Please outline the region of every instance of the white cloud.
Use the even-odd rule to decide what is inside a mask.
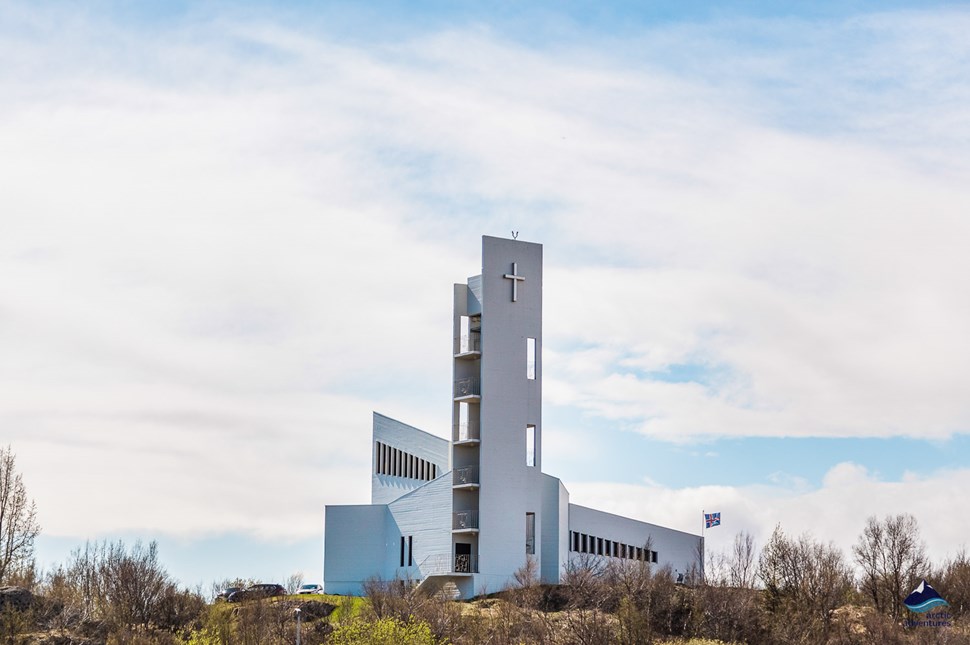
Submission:
[[[964,373],[970,355],[968,290],[966,144],[959,59],[939,58],[920,95],[942,88],[950,99],[931,111],[911,99],[916,87],[892,88],[893,115],[849,110],[877,104],[881,92],[841,68],[826,96],[851,87],[837,131],[786,127],[756,62],[716,82],[688,66],[675,72],[650,49],[684,36],[723,62],[745,57],[717,32],[647,32],[640,42],[534,48],[505,41],[486,30],[455,30],[394,43],[342,44],[323,32],[247,22],[228,15],[195,24],[127,31],[62,11],[38,12],[24,5],[5,9],[21,29],[1,33],[0,103],[0,276],[0,439],[14,444],[51,533],[172,528],[191,533],[247,528],[265,535],[307,536],[318,530],[321,505],[365,498],[370,408],[444,435],[448,426],[450,283],[477,272],[478,235],[523,230],[522,237],[546,243],[546,405],[569,405],[671,441],[706,436],[944,436],[970,428]],[[865,25],[876,35],[865,70],[888,69],[913,42],[891,15]],[[781,48],[775,68],[807,98],[825,70],[800,85],[798,48]],[[685,362],[712,369],[708,383],[668,383],[648,375]],[[920,23],[925,34],[952,33],[953,15]],[[930,62],[925,56],[905,76],[911,85]],[[947,159],[930,154],[946,138]],[[272,470],[271,484],[247,476]],[[902,122],[906,137],[886,136]]]
[[[911,512],[917,519],[929,554],[937,564],[961,550],[966,544],[965,532],[954,518],[960,513],[959,492],[970,483],[970,469],[940,471],[918,479],[904,478],[900,481],[884,481],[857,464],[846,462],[831,467],[819,488],[808,488],[800,481],[778,481],[769,486],[715,486],[671,488],[651,483],[644,485],[622,485],[605,482],[601,483],[569,484],[570,501],[697,534],[701,533],[701,511],[722,513],[722,526],[705,531],[708,549],[714,552],[725,551],[738,531],[750,532],[761,547],[779,523],[790,536],[809,532],[819,541],[836,543],[851,560],[851,551],[868,517]]]

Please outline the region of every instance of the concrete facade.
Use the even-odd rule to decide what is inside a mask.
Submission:
[[[503,589],[513,583],[515,573],[533,557],[543,582],[558,583],[565,568],[579,557],[642,559],[683,573],[702,562],[703,543],[701,537],[571,504],[567,490],[560,480],[542,472],[542,245],[485,236],[482,245],[482,273],[454,286],[452,425],[450,441],[375,413],[372,449],[372,505],[326,507],[323,581],[327,593],[359,594],[367,578],[407,578],[422,584],[446,586],[462,598]]]

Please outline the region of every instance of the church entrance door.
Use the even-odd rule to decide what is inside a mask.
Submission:
[[[455,544],[455,562],[454,571],[457,573],[471,573],[471,543],[459,543],[461,542]]]

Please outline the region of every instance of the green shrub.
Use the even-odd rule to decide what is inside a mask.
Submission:
[[[383,618],[372,622],[358,620],[338,626],[330,636],[329,643],[336,645],[446,645],[444,641],[439,641],[434,637],[428,624],[423,622],[411,620],[405,623],[393,618]]]

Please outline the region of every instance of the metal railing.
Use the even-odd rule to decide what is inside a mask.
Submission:
[[[478,573],[478,559],[477,555],[471,554],[455,554],[453,571],[456,573]]]
[[[463,334],[456,338],[455,339],[455,354],[464,354],[472,352],[481,352],[481,336],[480,332],[472,332],[469,334]]]
[[[474,554],[455,554],[441,553],[427,556],[419,566],[420,574],[426,577],[436,575],[446,575],[450,573],[478,573],[478,556]]]
[[[454,394],[455,398],[470,396],[479,396],[481,392],[480,389],[480,380],[476,377],[467,377],[465,378],[459,379],[454,382]]]
[[[453,427],[453,441],[461,441],[476,440],[480,439],[479,432],[479,428],[477,424],[473,425],[467,422],[455,424]]]
[[[453,530],[460,530],[479,529],[479,512],[476,510],[469,510],[465,511],[453,512]]]
[[[458,486],[460,485],[479,484],[479,467],[475,465],[456,468],[453,471],[453,485]]]

